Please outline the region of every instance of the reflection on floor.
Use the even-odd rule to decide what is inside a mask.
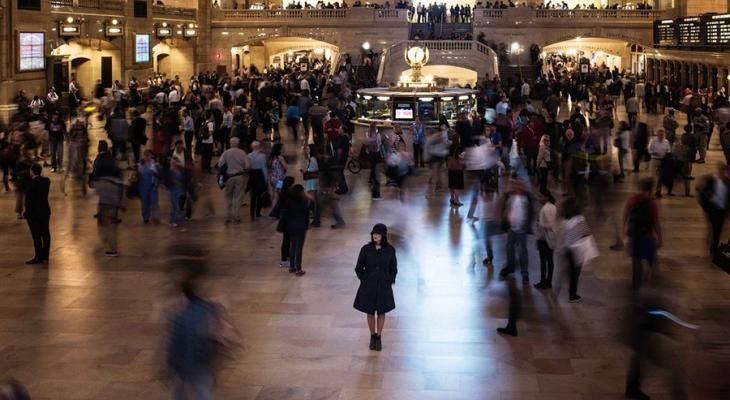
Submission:
[[[120,258],[103,258],[94,221],[95,197],[61,196],[54,174],[51,263],[47,269],[22,265],[33,253],[25,222],[14,220],[12,194],[0,195],[0,229],[3,238],[0,291],[0,376],[14,376],[28,384],[34,399],[169,399],[169,385],[164,372],[165,317],[176,295],[166,268],[165,248],[183,238],[209,248],[211,272],[205,291],[225,305],[244,340],[245,350],[218,375],[216,399],[391,399],[395,400],[458,399],[621,399],[630,351],[622,342],[631,266],[625,254],[608,250],[614,239],[614,221],[636,177],[614,186],[605,215],[588,210],[588,217],[603,255],[583,271],[580,286],[583,304],[568,304],[567,283],[557,284],[551,293],[524,286],[524,307],[519,338],[499,336],[494,330],[505,323],[507,304],[505,284],[496,277],[504,261],[503,238],[497,238],[495,268],[483,268],[484,246],[483,221],[471,224],[465,220],[466,209],[449,210],[446,192],[425,200],[425,171],[412,180],[407,202],[400,203],[385,189],[383,202],[371,202],[366,186],[367,173],[349,177],[353,191],[342,203],[347,225],[345,230],[316,229],[309,231],[304,256],[306,276],[297,278],[278,268],[280,237],[271,218],[226,227],[220,215],[213,217],[196,216],[185,231],[142,224],[137,202],[131,201],[121,224]],[[727,384],[728,346],[730,280],[705,257],[705,222],[695,199],[677,197],[661,201],[666,246],[660,250],[660,273],[672,282],[677,315],[702,326],[700,334],[666,344],[670,350],[687,349],[686,362],[693,398],[716,399],[724,397],[708,390]],[[387,223],[398,248],[400,272],[396,289],[397,308],[387,320],[382,354],[369,351],[365,317],[351,308],[357,284],[353,269],[359,247],[366,242],[370,228],[377,222]],[[659,368],[648,369],[644,389],[655,398],[669,398],[669,373]],[[530,243],[530,275],[533,284],[539,275],[536,251]],[[208,188],[220,211],[223,197],[210,180]],[[161,193],[162,216],[167,208],[167,193]],[[710,164],[697,167],[696,176],[710,170]],[[720,158],[715,138],[712,160]]]

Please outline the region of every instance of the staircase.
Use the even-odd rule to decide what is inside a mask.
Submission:
[[[416,35],[420,36],[420,40],[449,40],[452,38],[464,38],[467,34],[473,36],[473,26],[469,23],[450,23],[438,24],[416,23],[410,23],[410,40],[416,40]]]
[[[533,66],[529,65],[515,66],[504,63],[499,65],[499,75],[502,82],[506,82],[511,78],[513,81],[517,79],[523,80],[527,80],[529,82],[534,82],[536,77],[535,70]]]

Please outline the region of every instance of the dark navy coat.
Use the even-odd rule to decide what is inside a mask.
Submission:
[[[371,242],[361,248],[355,271],[361,283],[354,302],[354,308],[367,314],[386,313],[395,309],[395,304],[392,286],[395,282],[397,271],[396,249],[390,245],[385,245],[379,249]]]

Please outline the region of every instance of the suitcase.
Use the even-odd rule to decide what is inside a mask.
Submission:
[[[713,256],[712,262],[727,273],[730,274],[730,243],[721,243],[718,247]]]

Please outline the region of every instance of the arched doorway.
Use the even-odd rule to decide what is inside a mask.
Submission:
[[[555,43],[545,46],[542,50],[541,57],[545,60],[560,60],[571,65],[578,65],[582,62],[587,62],[592,67],[605,67],[609,69],[616,68],[638,74],[644,72],[646,67],[642,47],[629,42],[616,39],[585,37],[576,37],[576,38]]]
[[[299,68],[312,68],[316,65],[320,66],[329,65],[331,73],[338,64],[340,53],[339,47],[327,42],[309,38],[293,37],[273,37],[270,38],[242,43],[231,48],[231,68],[234,72],[244,68],[248,69],[254,66],[259,70],[270,67],[280,68],[296,64]]]
[[[101,82],[104,88],[111,88],[114,81],[122,79],[121,54],[119,49],[110,42],[98,39],[69,41],[51,51],[51,56],[67,61],[62,65],[67,65],[69,80],[75,78],[83,97],[89,97],[93,95],[93,91],[97,82]],[[60,91],[68,90],[67,86],[56,89]],[[69,82],[64,82],[65,86]]]
[[[185,81],[193,75],[193,49],[186,44],[188,43],[182,43],[178,40],[162,41],[155,45],[152,50],[153,58],[153,69],[155,72],[163,75],[170,79],[174,79],[177,75],[181,81]]]

